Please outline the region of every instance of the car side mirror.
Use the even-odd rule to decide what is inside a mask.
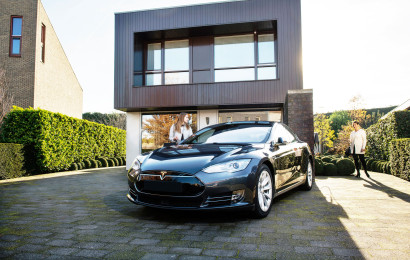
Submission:
[[[284,144],[283,138],[282,137],[278,137],[277,144]]]

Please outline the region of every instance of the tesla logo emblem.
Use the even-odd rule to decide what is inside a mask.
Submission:
[[[160,178],[162,181],[167,173],[166,171],[162,171],[160,172],[161,174]]]

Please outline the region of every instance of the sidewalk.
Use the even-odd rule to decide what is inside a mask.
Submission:
[[[267,218],[259,220],[250,218],[246,212],[185,212],[150,209],[132,204],[126,199],[127,185],[126,171],[123,167],[84,170],[70,173],[38,176],[0,183],[0,258],[21,259],[37,258],[48,259],[156,259],[355,259],[410,259],[410,246],[408,242],[410,235],[410,183],[390,175],[370,172],[372,178],[338,177],[318,177],[312,190],[308,192],[297,190],[276,198],[271,213]]]

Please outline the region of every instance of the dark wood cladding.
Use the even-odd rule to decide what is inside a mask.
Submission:
[[[284,104],[287,90],[303,89],[302,72],[301,11],[300,0],[248,0],[172,8],[115,14],[115,73],[114,104],[115,108],[125,111],[137,111],[151,108],[194,107],[203,107],[268,104]],[[134,36],[144,32],[154,35],[165,35],[169,32],[175,32],[181,29],[232,24],[233,28],[237,24],[277,21],[278,80],[274,80],[191,84],[141,87],[133,87],[134,55]],[[198,69],[197,73],[193,70],[193,77],[198,77],[202,82],[207,76],[207,65],[194,64],[194,68]],[[198,37],[198,41],[204,40]]]

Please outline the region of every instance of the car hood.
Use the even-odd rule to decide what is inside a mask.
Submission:
[[[206,167],[212,164],[225,160],[226,158],[238,153],[242,153],[246,146],[242,145],[223,144],[190,144],[188,145],[177,145],[165,146],[154,151],[149,157],[145,159],[141,166],[141,171],[176,171],[194,174]]]

